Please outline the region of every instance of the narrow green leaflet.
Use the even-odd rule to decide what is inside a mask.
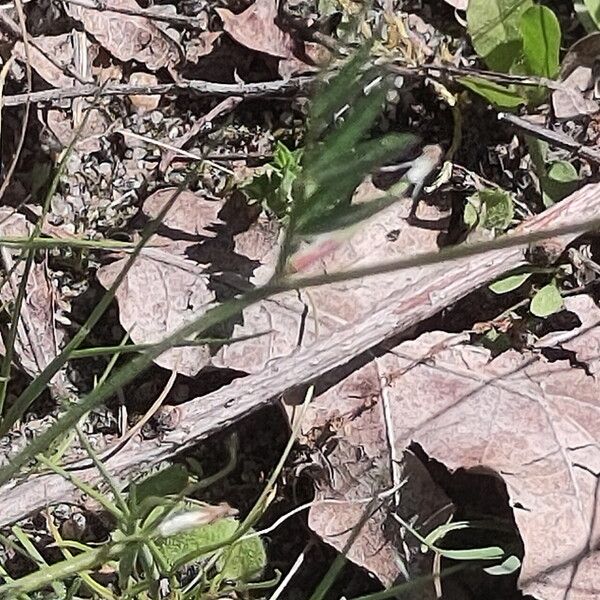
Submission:
[[[490,575],[495,576],[501,576],[508,575],[514,572],[521,567],[521,562],[518,557],[514,555],[510,555],[500,564],[484,568],[483,570]]]
[[[526,103],[526,99],[508,87],[477,77],[470,76],[459,79],[460,83],[472,91],[480,95],[499,108],[512,109]]]
[[[526,10],[533,6],[532,0],[470,0],[467,12],[467,27],[474,47],[479,56],[483,58],[489,68],[504,72],[508,71],[515,60],[522,55],[522,41],[519,27],[521,16]]]
[[[306,146],[301,157],[302,177],[294,188],[284,249],[284,255],[288,254],[300,238],[351,226],[371,216],[395,200],[389,195],[362,206],[353,206],[351,202],[354,192],[365,176],[384,164],[396,160],[418,143],[418,137],[409,134],[393,133],[377,137],[373,132],[392,80],[376,68],[370,68],[364,48],[341,69],[315,101],[310,115]]]
[[[531,74],[551,78],[556,76],[559,70],[559,56],[561,37],[560,25],[557,18],[552,10],[544,6],[535,5],[528,8],[521,16],[520,27],[523,43],[523,52]]]
[[[535,316],[543,318],[555,313],[561,310],[563,306],[563,299],[556,284],[553,282],[541,288],[534,296],[530,305],[530,312]]]
[[[189,478],[187,470],[183,465],[178,464],[174,464],[146,477],[138,483],[132,484],[135,488],[136,492],[136,501],[140,503],[147,498],[154,496],[160,498],[164,498],[165,496],[178,494],[183,491],[189,482]]]
[[[489,286],[489,289],[496,294],[502,294],[517,290],[531,275],[531,273],[520,273],[522,274],[511,275],[495,282]]]

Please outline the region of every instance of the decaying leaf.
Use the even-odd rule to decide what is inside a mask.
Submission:
[[[89,108],[86,113],[86,119],[82,129],[78,133],[78,138],[75,144],[75,150],[84,153],[89,153],[98,151],[101,147],[101,139],[106,133],[110,123],[108,117],[104,111],[96,108]],[[46,123],[60,145],[66,148],[72,141],[76,135],[77,129],[74,125],[70,111],[66,111],[52,108],[48,110],[46,116]]]
[[[14,351],[17,364],[27,373],[32,376],[37,376],[57,356],[63,337],[62,329],[55,327],[54,310],[55,306],[54,293],[43,262],[35,262],[32,266],[27,284],[27,294],[23,303]],[[16,299],[24,265],[22,261],[18,262],[20,250],[1,246],[0,251],[3,272],[12,274],[0,289],[0,298],[3,303],[13,304]],[[25,237],[31,234],[32,227],[23,215],[15,213],[13,209],[3,206],[0,210],[0,236],[10,236]],[[59,392],[64,393],[65,389],[64,373],[60,372],[53,378],[53,384]],[[4,344],[0,338],[0,352],[4,353]]]
[[[186,62],[197,63],[199,59],[211,53],[217,41],[221,35],[221,32],[203,31],[187,43],[185,47]]]
[[[291,59],[294,55],[295,43],[290,35],[278,27],[276,23],[277,13],[277,0],[256,0],[253,4],[240,14],[235,14],[227,9],[219,8],[215,9],[223,21],[223,28],[233,39],[245,47],[277,57]]]
[[[570,47],[561,64],[560,79],[565,80],[578,66],[586,67],[591,69],[598,56],[600,49],[600,32],[593,32],[577,41]]]
[[[29,44],[29,54],[33,70],[52,86],[60,88],[73,86],[75,79],[68,74],[68,69],[73,69],[74,51],[71,33],[54,36],[39,36],[32,39],[35,45]],[[17,41],[13,48],[13,55],[20,61],[26,61],[25,49],[22,41]],[[55,62],[65,67],[65,69],[61,69],[46,56],[51,56]]]
[[[598,112],[599,108],[598,103],[591,97],[593,85],[591,68],[582,66],[577,66],[564,81],[561,89],[554,90],[552,97],[552,104],[556,118],[561,119],[568,119]]]
[[[116,296],[119,306],[120,321],[135,343],[155,343],[207,310],[215,300],[214,292],[209,289],[206,268],[186,256],[188,248],[199,246],[215,235],[211,227],[219,222],[217,216],[223,205],[219,202],[207,200],[199,194],[184,191],[177,198],[161,225],[168,230],[168,234],[155,236],[152,240],[152,247],[145,250],[138,258],[117,291]],[[205,346],[189,346],[170,349],[155,361],[161,366],[191,376],[197,374],[210,360],[209,349]],[[157,191],[146,199],[142,211],[149,218],[155,218],[176,191],[176,187]],[[105,288],[110,287],[127,261],[127,256],[99,269],[97,275],[100,282]]]
[[[128,15],[109,10],[113,8],[121,8],[139,11],[140,7],[135,0],[106,0],[105,5],[106,10],[95,10],[68,3],[66,9],[70,16],[82,22],[85,29],[89,34],[93,35],[98,42],[115,57],[123,61],[135,60],[146,65],[152,72],[161,68],[173,66],[179,62],[181,53],[180,49],[176,42],[162,31],[153,21],[145,17]]]
[[[597,377],[600,369],[600,310],[592,298],[586,294],[564,298],[564,309],[576,315],[580,321],[580,325],[568,331],[558,331],[547,334],[537,342],[536,346],[541,348],[552,347],[557,347],[574,353],[578,362],[585,366],[589,373]]]
[[[451,471],[461,468],[490,471],[504,482],[524,547],[524,557],[519,582],[524,592],[543,599],[565,597],[581,600],[594,598],[600,586],[600,523],[595,515],[600,508],[597,477],[600,470],[600,387],[596,378],[562,360],[549,362],[538,354],[524,354],[511,350],[492,360],[488,350],[460,343],[457,336],[442,332],[433,332],[401,344],[374,362],[369,363],[323,394],[311,406],[307,428],[327,429],[329,423],[344,422],[338,436],[352,448],[360,447],[377,427],[393,433],[395,452],[400,455],[411,442],[418,443],[428,456],[442,463]],[[350,527],[352,515],[339,511],[335,518]],[[389,416],[384,422],[382,408],[384,400],[389,404]],[[381,454],[386,442],[380,440],[375,446]]]

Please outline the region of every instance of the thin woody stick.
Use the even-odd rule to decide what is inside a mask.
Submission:
[[[499,120],[510,124],[534,137],[548,142],[556,146],[570,151],[577,155],[600,165],[600,152],[597,151],[576,141],[568,135],[558,132],[552,131],[518,116],[506,113],[498,113]]]
[[[245,97],[287,96],[297,92],[308,91],[310,84],[314,81],[313,77],[303,76],[280,81],[260,82],[256,83],[224,84],[200,80],[191,80],[146,86],[142,85],[122,84],[107,85],[103,87],[91,84],[47,90],[29,93],[4,96],[4,106],[16,106],[29,102],[33,103],[50,102],[87,96],[107,96],[136,94],[141,95],[176,93],[189,93],[201,96],[241,96]]]
[[[509,271],[527,263],[526,252],[531,239],[541,239],[560,234],[560,244],[565,245],[583,231],[581,223],[586,222],[585,231],[598,227],[600,207],[600,184],[590,184],[523,224],[515,233],[478,246],[490,250],[473,260],[468,246],[464,248],[462,257],[454,256],[453,261],[422,266],[420,274],[408,287],[393,291],[363,319],[317,340],[314,344],[268,363],[261,372],[237,379],[227,386],[209,394],[189,401],[175,408],[177,425],[165,433],[159,444],[154,440],[133,444],[107,462],[112,474],[124,484],[131,474],[150,467],[175,455],[216,431],[257,409],[274,401],[288,390],[315,380],[387,339],[397,335],[459,300],[470,292]],[[49,504],[77,497],[77,489],[58,475],[45,475],[12,482],[0,487],[0,525],[8,524]],[[88,482],[98,478],[94,470],[83,470],[80,476]],[[297,285],[317,285],[308,276]],[[330,279],[348,280],[348,272]]]

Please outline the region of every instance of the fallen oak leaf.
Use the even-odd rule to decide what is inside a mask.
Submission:
[[[442,463],[451,471],[462,468],[492,471],[505,483],[525,552],[519,582],[523,591],[539,598],[565,597],[591,600],[600,586],[600,554],[597,550],[600,534],[594,515],[600,508],[597,492],[597,478],[600,471],[600,390],[596,379],[562,361],[548,362],[537,354],[522,355],[512,350],[491,361],[490,352],[482,348],[456,344],[451,334],[434,332],[401,344],[377,360],[377,364],[369,363],[323,394],[311,404],[305,427],[321,427],[340,413],[348,413],[358,403],[365,401],[365,389],[377,390],[379,385],[389,401],[391,415],[385,425],[393,428],[396,452],[401,452],[411,443],[418,443],[428,456]],[[347,444],[354,445],[355,435],[364,440],[366,423],[360,416],[343,430]]]
[[[178,196],[161,224],[161,228],[167,228],[171,236],[157,235],[152,240],[152,248],[145,249],[132,266],[116,293],[121,323],[135,344],[156,343],[175,330],[207,310],[215,300],[215,295],[209,288],[209,278],[205,267],[188,258],[185,254],[189,247],[202,244],[204,240],[216,236],[213,227],[219,223],[218,215],[223,203],[205,199],[199,194],[184,190]],[[173,348],[156,359],[158,365],[185,375],[194,376],[210,362],[210,350],[205,344]],[[147,218],[155,218],[177,190],[173,188],[164,188],[147,197],[142,209]],[[100,268],[97,273],[98,280],[107,289],[111,286],[128,259],[125,257]]]
[[[172,67],[179,62],[182,54],[179,46],[172,38],[167,35],[150,19],[145,17],[128,15],[109,10],[114,7],[139,11],[140,7],[135,0],[106,0],[104,10],[96,10],[73,4],[67,3],[66,9],[70,16],[82,23],[86,31],[90,34],[107,50],[118,59],[124,61],[135,60],[144,64],[152,71],[165,67]]]
[[[74,50],[71,33],[54,36],[40,36],[30,39],[34,43],[29,45],[29,55],[31,66],[36,72],[41,77],[48,83],[56,88],[70,87],[74,86],[74,78],[68,74],[68,69],[74,69]],[[25,62],[27,59],[22,41],[16,41],[12,51],[14,56],[20,61]],[[58,63],[65,67],[61,70],[56,64],[47,58],[46,54],[50,55]]]
[[[296,45],[291,35],[278,27],[276,21],[278,12],[277,5],[277,0],[256,0],[253,4],[241,13],[236,14],[227,9],[217,7],[216,11],[223,22],[223,30],[237,42],[247,48],[273,56],[286,59],[294,58]]]
[[[259,372],[271,360],[289,355],[299,347],[308,347],[335,332],[361,322],[382,299],[411,286],[420,271],[416,268],[407,270],[400,279],[392,274],[321,286],[313,289],[282,293],[275,299],[261,302],[244,309],[240,324],[235,325],[233,334],[236,338],[259,332],[268,331],[261,339],[254,338],[224,347],[213,358],[213,365],[252,373]],[[311,244],[297,255],[308,264],[302,274],[315,274],[374,264],[424,251],[437,249],[438,231],[432,228],[421,228],[407,222],[412,202],[408,197],[384,209],[365,222],[349,237],[315,250]],[[251,279],[251,283],[258,285],[265,283],[274,272],[278,252],[276,232],[270,232],[271,252],[261,248],[261,264]],[[368,182],[358,187],[354,200],[359,203],[382,194],[372,183]],[[433,206],[421,205],[419,216],[430,221],[441,221],[446,213]],[[265,245],[264,232],[255,232],[255,238]],[[250,233],[236,235],[236,240],[247,239]],[[259,221],[259,229],[265,228]]]
[[[18,364],[25,372],[34,377],[40,374],[57,355],[65,333],[55,326],[54,310],[55,304],[53,298],[54,292],[43,263],[34,262],[30,270],[27,285],[27,292],[22,306],[14,349],[15,356]],[[12,273],[0,290],[0,298],[3,303],[14,303],[23,273],[24,261],[17,262],[20,251],[3,245],[0,249],[2,266],[7,273]],[[2,207],[0,211],[0,236],[27,238],[31,233],[33,228],[23,215],[16,213],[12,208]],[[58,395],[64,395],[67,388],[63,371],[55,375],[51,383]],[[5,353],[4,342],[0,337],[0,352]]]

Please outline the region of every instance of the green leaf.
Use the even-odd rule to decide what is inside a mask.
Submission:
[[[523,52],[531,74],[538,76],[551,78],[556,76],[559,70],[559,56],[561,37],[560,25],[557,18],[552,10],[544,6],[535,5],[529,8],[521,15],[520,28],[523,41]]]
[[[489,289],[496,294],[502,294],[510,292],[518,288],[531,276],[531,272],[511,275],[495,282],[489,286]]]
[[[514,212],[512,196],[509,193],[502,190],[482,190],[478,193],[485,207],[485,216],[481,226],[487,229],[506,230],[514,217]]]
[[[488,567],[482,569],[488,574],[494,576],[500,576],[512,574],[514,572],[521,566],[521,562],[519,558],[513,555],[511,555],[504,560],[501,564]]]
[[[362,88],[358,83],[361,78],[361,71],[369,55],[371,47],[371,43],[364,43],[360,49],[342,68],[333,78],[323,84],[316,95],[313,101],[310,114],[310,134],[316,138],[321,135],[326,128],[332,124],[334,116],[346,105],[353,105],[353,100],[362,92]]]
[[[486,547],[484,548],[457,550],[438,549],[438,551],[443,557],[454,560],[496,560],[501,558],[505,555],[503,549],[499,547]]]
[[[344,211],[348,211],[348,219],[355,223],[360,210],[351,208],[350,201],[355,190],[367,173],[371,172],[385,162],[393,160],[408,147],[416,143],[416,138],[410,135],[393,133],[374,140],[360,142],[326,166],[317,171],[312,165],[306,165],[305,172],[312,172],[312,180],[305,190],[304,200],[296,200],[295,206],[296,214],[296,233],[302,235],[332,230],[335,228],[329,220],[344,222]],[[374,213],[366,209],[365,218]]]
[[[177,563],[180,558],[201,548],[225,542],[234,535],[239,525],[238,521],[231,516],[199,527],[164,538],[157,538],[155,542],[167,564],[171,566]],[[217,562],[217,568],[224,574],[227,579],[242,580],[246,581],[252,579],[261,573],[266,564],[266,554],[262,540],[257,535],[235,542],[229,550],[231,556],[225,561],[223,555]]]
[[[546,207],[558,202],[575,191],[579,187],[580,177],[577,171],[573,165],[567,161],[554,161],[550,166],[546,174],[541,179],[541,184],[543,192],[543,200]]]
[[[479,222],[481,212],[482,208],[480,198],[476,195],[475,195],[468,198],[464,209],[463,218],[465,225],[471,229],[475,228]]]
[[[259,536],[253,536],[236,542],[232,547],[226,561],[222,558],[218,563],[218,567],[221,571],[225,579],[237,581],[249,581],[254,579],[261,575],[267,563],[267,558],[265,548],[263,543]]]
[[[541,288],[534,296],[530,304],[530,312],[535,316],[543,318],[555,313],[561,310],[563,306],[563,299],[556,284],[553,282]]]
[[[178,464],[174,464],[153,474],[134,484],[136,489],[136,500],[138,504],[147,498],[152,496],[162,498],[171,495],[179,494],[188,485],[189,479],[187,469],[182,465]]]
[[[494,105],[501,108],[511,109],[526,103],[526,99],[510,88],[478,77],[469,76],[458,79],[464,86],[485,98]]]
[[[511,194],[503,190],[497,189],[485,189],[478,192],[469,198],[465,210],[464,219],[466,224],[472,227],[476,225],[485,229],[502,231],[508,228],[514,216],[513,201]]]
[[[600,0],[583,0],[583,3],[589,15],[598,29],[600,29]]]
[[[533,6],[532,0],[470,0],[467,11],[467,28],[477,54],[484,59],[488,67],[506,73],[515,60],[522,55],[522,44],[521,33],[519,28],[521,16],[526,10]]]
[[[366,202],[338,207],[312,222],[308,222],[298,229],[298,234],[303,235],[313,235],[330,232],[350,227],[369,218],[397,201],[399,197],[395,195],[387,195],[387,194]]]
[[[243,184],[240,188],[250,200],[260,202],[263,207],[277,218],[281,219],[287,214],[291,201],[293,185],[301,170],[300,161],[302,154],[301,150],[292,151],[279,141],[275,147],[272,163],[264,166],[249,182]]]

